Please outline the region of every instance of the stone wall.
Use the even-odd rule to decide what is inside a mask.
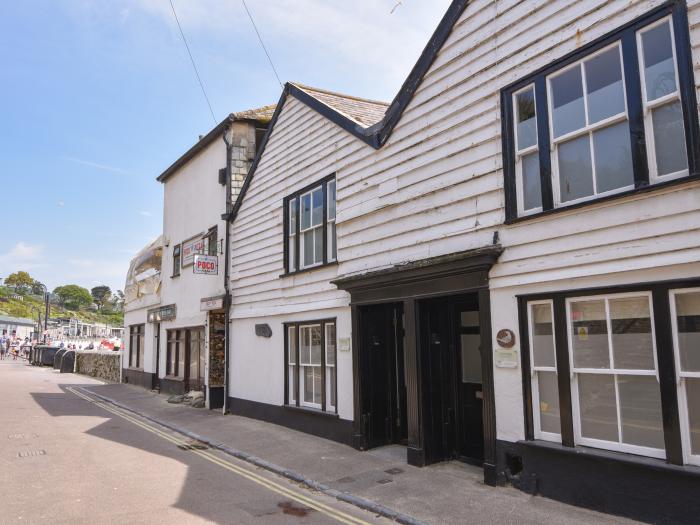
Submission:
[[[120,379],[120,352],[110,351],[79,351],[76,356],[76,361],[75,372],[81,374],[91,376],[109,382],[119,383]]]

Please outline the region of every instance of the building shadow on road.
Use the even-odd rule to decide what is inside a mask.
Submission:
[[[187,450],[148,431],[68,391],[71,386],[75,388],[82,386],[65,384],[58,387],[63,391],[59,393],[30,393],[35,402],[52,417],[78,416],[102,418],[106,420],[85,432],[85,434],[130,447],[179,462],[187,466],[187,472],[177,500],[173,506],[193,515],[218,523],[231,523],[233,516],[238,515],[243,511],[253,519],[268,516],[278,515],[275,521],[282,517],[282,523],[293,516],[286,509],[299,506],[280,496],[267,497],[262,500],[254,500],[245,494],[250,495],[251,490],[244,490],[238,498],[236,487],[249,482],[233,479],[230,472],[211,463]],[[139,478],[139,471],[133,473],[135,479]],[[198,443],[194,448],[198,448],[206,445]],[[179,441],[188,441],[182,437]]]

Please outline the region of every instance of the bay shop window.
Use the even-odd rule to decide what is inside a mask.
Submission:
[[[600,289],[594,293],[566,292],[552,294],[548,297],[520,298],[524,314],[522,318],[524,378],[528,390],[527,425],[529,438],[559,442],[569,446],[580,445],[664,459],[677,464],[700,464],[700,288],[655,283],[612,292]]]
[[[284,249],[285,254],[284,261],[286,273],[290,273],[327,264],[336,261],[337,256],[336,237],[336,183],[333,175],[289,196],[284,199],[285,228]]]
[[[309,322],[286,324],[285,351],[285,405],[311,408],[335,413],[337,404],[336,365],[336,328],[335,319]]]
[[[504,115],[504,167],[506,182],[508,220],[583,203],[698,174],[698,128],[687,20],[680,6],[672,11],[668,7],[638,20],[504,90],[502,96]]]

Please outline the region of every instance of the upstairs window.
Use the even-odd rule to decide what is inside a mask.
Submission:
[[[284,199],[285,227],[285,269],[288,273],[323,265],[336,260],[336,204],[335,177],[331,176]]]
[[[179,244],[173,247],[173,269],[172,276],[174,277],[180,275],[181,267],[181,245]]]
[[[628,192],[651,185],[698,174],[697,160],[700,156],[695,89],[681,89],[683,82],[693,87],[687,20],[679,5],[660,9],[591,44],[504,90],[502,98],[504,113],[504,165],[508,220]]]

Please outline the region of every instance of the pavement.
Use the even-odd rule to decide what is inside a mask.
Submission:
[[[9,436],[0,435],[0,461],[10,468],[0,468],[0,486],[23,487],[13,497],[0,492],[1,523],[36,523],[333,523],[347,519],[370,523],[391,523],[383,516],[392,516],[405,523],[450,524],[627,524],[636,522],[526,494],[510,487],[490,487],[483,484],[481,469],[453,461],[421,468],[407,465],[402,447],[388,447],[367,452],[265,422],[165,402],[168,397],[130,385],[103,384],[85,377],[0,361],[0,429]],[[19,452],[46,451],[45,455],[19,458]],[[348,500],[373,510],[373,514],[349,504]]]

